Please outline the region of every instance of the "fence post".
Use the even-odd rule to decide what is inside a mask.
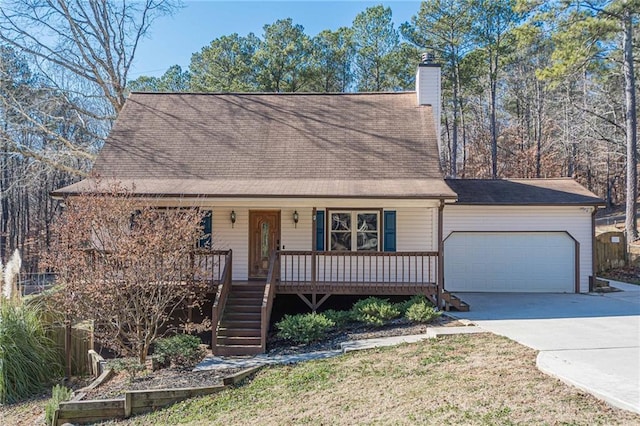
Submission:
[[[72,338],[71,334],[72,332],[72,328],[70,320],[69,321],[68,316],[65,320],[65,345],[64,343],[65,351],[65,374],[67,379],[70,379],[72,375],[72,358],[71,354],[72,348],[71,349]]]
[[[124,414],[124,418],[128,418],[131,416],[132,410],[132,393],[130,392],[125,392]]]

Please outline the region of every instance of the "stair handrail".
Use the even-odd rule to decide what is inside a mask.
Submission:
[[[279,251],[274,251],[271,255],[269,263],[269,268],[264,293],[261,309],[261,346],[262,352],[266,352],[266,344],[268,335],[270,318],[276,286],[276,282],[279,276],[280,262],[279,264],[280,255]]]
[[[211,344],[212,350],[215,353],[217,342],[217,331],[226,303],[232,284],[232,250],[229,248],[226,258],[221,280],[217,290],[215,299],[213,303],[212,310],[211,324],[212,330],[212,340]]]

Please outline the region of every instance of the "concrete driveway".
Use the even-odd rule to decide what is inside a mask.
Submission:
[[[456,317],[469,319],[477,325],[496,334],[502,335],[539,351],[537,365],[540,370],[588,392],[614,406],[640,413],[640,286],[611,282],[612,286],[624,291],[604,294],[457,293],[460,298],[470,304],[471,312],[453,312]]]

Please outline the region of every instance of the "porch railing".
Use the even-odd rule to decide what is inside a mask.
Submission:
[[[219,250],[197,249],[193,251],[191,256],[194,263],[194,281],[206,282],[212,285],[216,285],[221,284],[224,278],[225,269],[228,263],[230,269],[231,250]]]
[[[216,294],[212,308],[212,316],[211,320],[212,328],[212,349],[215,353],[217,342],[217,331],[219,322],[222,316],[231,287],[232,283],[232,250],[224,251],[224,259],[223,266],[218,268],[221,272],[218,280]]]
[[[280,251],[280,285],[313,284],[339,284],[362,285],[383,284],[432,285],[437,282],[438,251],[414,252],[355,252],[333,251]]]
[[[274,252],[271,256],[269,264],[269,269],[266,282],[261,309],[261,342],[262,352],[266,351],[266,345],[273,301],[275,294],[276,284],[280,271],[280,252]]]

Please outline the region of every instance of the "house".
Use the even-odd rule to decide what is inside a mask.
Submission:
[[[333,294],[425,294],[442,308],[468,309],[467,305],[449,291],[588,292],[593,270],[594,212],[603,202],[571,179],[527,180],[444,180],[439,157],[440,66],[422,62],[417,69],[416,92],[341,94],[237,94],[131,93],[93,169],[101,178],[113,178],[163,207],[191,205],[213,213],[206,216],[205,228],[212,230],[213,244],[222,260],[214,275],[219,285],[213,311],[213,350],[222,354],[263,352],[272,301],[276,294],[297,294],[314,310]],[[61,198],[92,189],[96,183],[88,179],[53,193]]]

